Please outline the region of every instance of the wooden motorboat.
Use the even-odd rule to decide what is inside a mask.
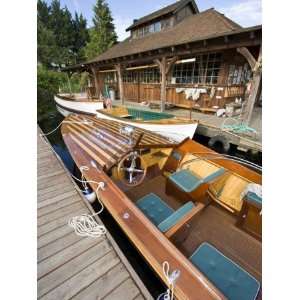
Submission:
[[[54,96],[55,104],[56,102],[57,109],[62,115],[66,117],[67,116],[71,113],[77,113],[92,114],[94,115],[98,109],[102,109],[103,107],[103,101],[101,100],[96,99],[92,98],[88,98],[85,93],[83,94],[59,94]]]
[[[155,112],[147,110],[142,110],[130,107],[117,106],[110,109],[105,109],[97,110],[97,117],[103,119],[112,120],[151,131],[173,139],[174,140],[179,142],[183,140],[188,137],[192,139],[197,128],[198,122],[193,120],[190,120],[182,118],[178,118],[171,114],[167,113]]]
[[[97,118],[86,115],[70,115],[62,126],[63,138],[75,162],[86,180],[95,182],[90,185],[97,194],[98,198],[104,205],[145,259],[163,281],[169,284],[161,265],[167,260],[171,271],[178,270],[174,290],[175,298],[180,299],[197,299],[201,300],[216,299],[248,300],[261,299],[261,196],[247,188],[254,184],[260,186],[262,178],[260,173],[242,165],[229,156],[222,156],[188,138],[180,143],[155,133],[136,127],[130,127],[116,121]],[[102,189],[98,188],[101,182]]]

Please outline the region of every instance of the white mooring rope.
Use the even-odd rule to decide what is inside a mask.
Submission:
[[[98,212],[91,215],[87,214],[84,214],[77,216],[72,217],[68,222],[68,225],[73,228],[76,234],[80,236],[87,236],[95,238],[102,236],[106,234],[106,230],[105,226],[97,223],[93,217],[100,214],[103,211],[104,207],[101,201],[98,199],[101,206],[100,210]],[[97,196],[98,189],[104,190],[105,186],[105,182],[88,181],[84,180],[83,174],[81,176],[81,180],[69,172],[70,175],[77,181],[82,183],[85,188],[87,188],[87,183],[92,183],[97,184],[97,188],[95,192]],[[41,133],[40,136],[43,137],[51,134],[55,132],[63,123],[72,124],[86,124],[90,125],[94,123],[85,119],[82,121],[64,121],[60,122],[58,126],[54,129],[47,133]],[[81,166],[80,168],[81,174],[83,170],[88,171],[90,167],[86,166]],[[82,192],[84,190],[78,189]]]
[[[68,225],[73,228],[76,234],[80,236],[87,236],[95,238],[102,236],[106,234],[106,229],[104,225],[101,225],[97,223],[93,217],[100,214],[103,211],[104,207],[101,201],[98,199],[99,202],[101,206],[100,210],[98,212],[91,215],[87,214],[84,214],[77,216],[72,217],[68,222]],[[89,181],[83,180],[83,174],[82,176],[82,180],[79,179],[72,174],[70,173],[71,176],[76,180],[80,182],[86,187],[87,182],[88,183],[92,183],[97,184],[97,188],[95,192],[97,196],[97,193],[99,189],[105,190],[105,183],[103,182]],[[80,169],[81,173],[84,169],[86,171],[90,170],[88,166],[81,166]]]
[[[166,292],[161,294],[157,297],[157,300],[173,300],[174,298],[174,288],[176,280],[177,280],[180,275],[180,271],[179,270],[175,270],[170,274],[169,275],[170,267],[168,261],[164,261],[162,267],[163,265],[163,273],[167,280],[168,284],[168,288]]]
[[[64,121],[66,120],[61,121],[57,127],[49,132],[45,133],[40,133],[41,138],[42,137],[47,136],[55,132],[63,123],[66,124],[82,124],[91,125],[94,123],[91,121],[89,121],[85,119],[82,121]]]

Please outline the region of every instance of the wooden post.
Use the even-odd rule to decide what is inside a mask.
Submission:
[[[119,88],[119,94],[122,105],[124,105],[124,88],[122,75],[123,67],[121,64],[117,64],[116,63],[115,68],[117,72]]]
[[[91,67],[91,69],[93,74],[95,86],[96,92],[96,98],[99,98],[100,94],[100,88],[98,80],[97,71],[95,67]]]
[[[258,96],[260,89],[261,82],[262,76],[262,70],[261,66],[262,60],[262,51],[260,46],[260,51],[259,56],[257,60],[255,59],[247,48],[243,47],[241,48],[237,48],[237,52],[238,52],[244,56],[247,60],[252,70],[253,74],[253,78],[251,81],[251,85],[250,92],[248,98],[249,99],[245,99],[246,101],[243,118],[243,122],[247,125],[250,123],[254,107],[255,102]]]
[[[161,78],[161,111],[162,113],[165,109],[165,104],[167,96],[166,90],[167,80],[167,76],[170,71],[172,66],[178,58],[179,57],[174,57],[168,62],[167,63],[167,59],[164,55],[161,60],[157,59],[154,60],[154,61],[158,66],[160,70]]]

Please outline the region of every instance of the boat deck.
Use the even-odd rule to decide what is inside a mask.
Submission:
[[[103,238],[78,237],[67,224],[70,217],[85,213],[91,213],[92,207],[82,199],[81,194],[77,191],[74,183],[60,159],[45,140],[39,136],[40,131],[38,128],[37,149],[38,160],[37,165],[38,188],[37,195],[37,249],[37,295],[39,299],[122,299],[126,300],[141,299],[153,299],[109,233]],[[101,219],[97,218],[97,222],[101,223]]]
[[[218,205],[213,202],[202,211],[198,213],[190,220],[189,225],[174,235],[172,241],[181,251],[186,257],[190,257],[201,243],[205,242],[209,242],[219,249],[227,256],[240,265],[261,282],[261,260],[257,258],[261,257],[261,242],[260,242],[235,226],[236,218]],[[151,179],[144,185],[134,187],[126,192],[130,199],[135,202],[142,197],[150,193],[154,193],[164,200],[168,205],[174,209],[181,207],[184,203],[183,199],[166,194],[166,178],[160,175]]]

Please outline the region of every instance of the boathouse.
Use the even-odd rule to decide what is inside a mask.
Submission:
[[[244,121],[249,120],[254,106],[261,98],[261,49],[262,29],[261,25],[244,28],[213,8],[200,12],[194,0],[181,0],[136,20],[125,30],[131,32],[129,37],[93,59],[82,64],[67,67],[68,72],[87,71],[94,77],[94,96],[98,97],[100,93],[105,95],[109,89],[114,89],[117,99],[137,102],[155,103],[160,105],[162,111],[169,105],[185,108],[193,108],[202,111],[213,111],[239,99],[245,103],[245,110]]]

